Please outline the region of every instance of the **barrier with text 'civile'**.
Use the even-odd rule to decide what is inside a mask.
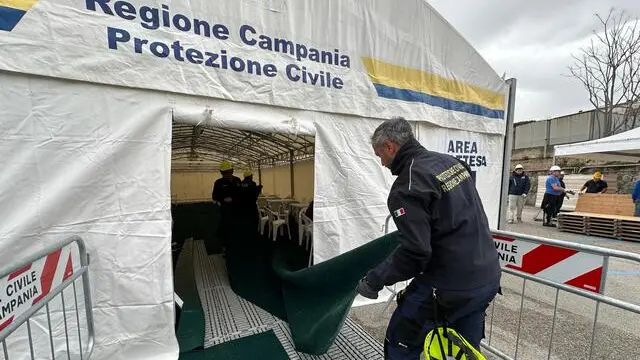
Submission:
[[[640,254],[588,245],[497,230],[492,230],[493,240],[499,255],[503,273],[522,279],[522,287],[515,339],[515,350],[512,356],[492,344],[494,329],[494,321],[499,315],[495,312],[496,300],[490,306],[486,337],[482,344],[484,350],[504,360],[517,360],[520,351],[526,283],[533,282],[555,290],[552,320],[548,329],[549,337],[548,348],[538,350],[546,355],[537,358],[551,359],[558,311],[558,301],[561,290],[596,303],[588,351],[590,360],[594,355],[594,345],[598,329],[597,324],[601,304],[605,304],[631,314],[640,314],[639,305],[604,295],[610,259],[630,260],[634,265],[640,265]],[[386,312],[399,287],[405,287],[407,282],[388,288],[393,294],[385,308]],[[386,219],[383,229],[384,233],[388,234],[390,214]]]
[[[94,346],[94,327],[88,269],[89,259],[83,240],[76,235],[49,247],[10,267],[0,269],[0,352],[4,360],[25,359],[89,359]]]

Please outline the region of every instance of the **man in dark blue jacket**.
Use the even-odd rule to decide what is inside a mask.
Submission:
[[[520,224],[522,221],[522,212],[527,195],[531,187],[531,183],[529,177],[524,172],[523,165],[519,164],[515,167],[514,171],[510,177],[509,184],[509,214],[508,223],[514,223],[514,216]]]
[[[501,271],[498,256],[482,203],[472,180],[469,166],[452,156],[426,150],[415,138],[410,124],[404,118],[392,118],[378,127],[371,138],[375,153],[397,178],[392,186],[388,199],[388,207],[398,230],[399,247],[382,263],[367,273],[358,286],[359,295],[374,299],[383,287],[414,278],[398,300],[398,306],[390,320],[384,345],[386,359],[419,359],[427,333],[434,328],[435,303],[433,296],[435,292],[442,312],[437,312],[448,320],[449,325],[478,349],[484,334],[485,310],[499,290]]]

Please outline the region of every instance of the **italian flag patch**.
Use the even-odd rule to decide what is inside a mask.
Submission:
[[[400,208],[394,211],[394,217],[399,217],[405,214],[405,212],[404,208]]]

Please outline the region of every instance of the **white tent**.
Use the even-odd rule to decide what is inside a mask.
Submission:
[[[69,235],[80,235],[86,242],[92,259],[90,270],[96,331],[94,359],[177,359],[178,349],[173,330],[170,191],[172,123],[311,136],[315,136],[314,260],[317,264],[379,236],[387,213],[386,197],[393,178],[380,164],[368,145],[371,133],[382,120],[400,114],[415,124],[416,137],[429,149],[458,156],[470,164],[492,227],[498,224],[503,164],[507,86],[475,50],[424,1],[253,0],[207,1],[11,0],[0,2],[0,216],[0,264],[15,264],[43,247]],[[19,333],[8,345],[28,349],[26,338]],[[63,351],[65,342],[56,341],[56,349]],[[53,337],[62,336],[59,327]]]
[[[640,128],[636,128],[631,130],[604,138],[572,144],[558,145],[554,146],[554,157],[567,157],[600,160],[636,162],[640,161]]]

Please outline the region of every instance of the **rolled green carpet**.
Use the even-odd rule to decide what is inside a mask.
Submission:
[[[258,359],[273,360],[286,360],[290,359],[273,331],[269,331],[262,333],[245,337],[208,348],[209,349],[198,350],[180,354],[179,360],[218,360],[254,360]]]
[[[396,233],[392,233],[312,267],[306,267],[308,259],[306,253],[291,242],[283,244],[275,244],[259,239],[252,240],[255,245],[228,249],[227,263],[231,286],[236,293],[282,319],[288,322],[296,349],[307,354],[318,355],[326,353],[333,343],[345,320],[355,297],[358,281],[371,269],[388,257],[397,246]],[[270,266],[264,263],[266,258],[271,260]]]
[[[359,281],[368,271],[386,259],[397,246],[395,233],[378,239],[312,267],[301,268],[297,257],[288,252],[278,251],[273,261],[274,269],[282,281],[282,288],[288,321],[295,346],[298,350],[309,354],[318,355],[326,353],[338,334],[349,312],[357,293],[356,288]]]

